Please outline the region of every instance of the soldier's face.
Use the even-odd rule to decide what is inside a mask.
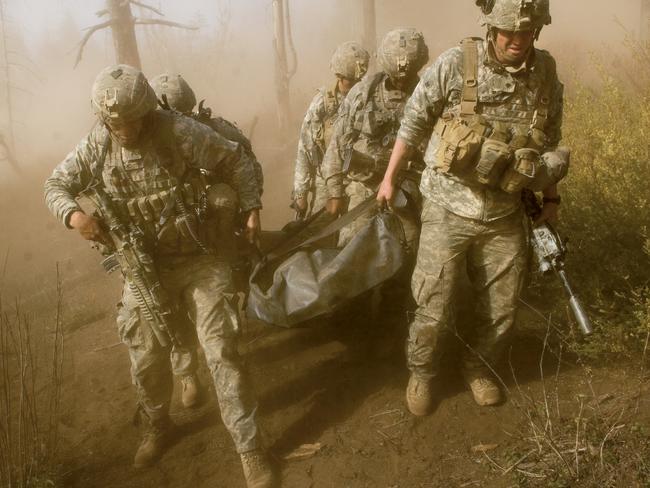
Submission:
[[[107,124],[113,134],[118,140],[121,145],[127,148],[135,146],[139,141],[143,126],[143,118],[139,118],[131,121],[112,120],[108,120]]]
[[[535,37],[535,31],[520,31],[514,32],[502,30],[497,30],[495,37],[495,49],[497,58],[502,64],[513,65],[522,63],[526,58],[533,44]]]

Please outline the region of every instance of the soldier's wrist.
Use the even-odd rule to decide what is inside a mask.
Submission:
[[[551,197],[544,196],[542,200],[543,202],[543,204],[551,203],[552,204],[560,205],[561,203],[561,198],[558,194],[557,196]]]
[[[64,217],[63,222],[67,229],[72,229],[76,228],[76,221],[80,214],[85,215],[85,214],[82,210],[78,208],[74,208],[67,212]]]

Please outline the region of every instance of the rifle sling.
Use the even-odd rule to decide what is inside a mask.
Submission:
[[[317,234],[295,245],[288,249],[277,253],[273,252],[268,253],[264,258],[267,263],[281,258],[293,253],[295,251],[308,246],[317,242],[324,238],[329,236],[346,226],[376,206],[376,192],[364,201],[353,209],[332,222],[325,227]],[[289,240],[288,238],[285,242]]]

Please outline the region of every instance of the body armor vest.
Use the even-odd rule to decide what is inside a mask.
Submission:
[[[363,96],[365,101],[362,111],[361,116],[356,118],[354,129],[360,134],[351,149],[349,157],[349,177],[354,180],[365,181],[382,177],[388,164],[400,124],[409,95],[401,90],[388,90],[385,83],[388,77],[385,73],[378,73],[367,86]]]
[[[146,240],[158,254],[192,254],[202,251],[197,242],[177,225],[179,214],[190,214],[195,217],[207,211],[205,200],[205,185],[201,180],[199,171],[188,170],[174,144],[173,115],[159,110],[155,115],[151,136],[137,149],[130,150],[120,146],[114,139],[110,140],[111,149],[107,153],[103,167],[102,176],[106,190],[111,196],[122,216],[143,231]]]
[[[556,67],[551,57],[547,63],[540,63],[541,72],[536,72],[521,82],[501,78],[490,81],[494,83],[498,80],[503,86],[494,86],[479,79],[479,58],[477,39],[470,38],[462,41],[464,76],[460,103],[439,118],[434,130],[439,139],[434,156],[437,172],[453,174],[471,185],[479,184],[501,189],[509,193],[516,193],[533,184],[541,164],[540,154],[546,147],[548,138],[544,131],[549,114],[550,92],[556,77]]]

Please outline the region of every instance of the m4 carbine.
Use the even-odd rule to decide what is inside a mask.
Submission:
[[[105,226],[111,241],[107,246],[99,246],[102,253],[108,256],[101,262],[108,274],[119,269],[137,301],[140,312],[145,320],[149,323],[156,338],[162,347],[167,347],[172,344],[177,346],[180,342],[173,330],[171,320],[174,315],[174,309],[167,293],[161,286],[152,256],[146,249],[143,232],[135,226],[125,223],[116,209],[113,200],[103,187],[101,176],[96,177],[97,183],[84,191],[83,195],[90,199],[97,210],[97,215],[102,221]]]
[[[540,274],[547,274],[554,272],[559,278],[569,299],[569,304],[575,319],[583,335],[587,336],[592,334],[593,330],[589,319],[578,298],[571,287],[564,265],[567,249],[564,243],[557,232],[550,223],[545,222],[532,228],[532,245]],[[527,213],[532,221],[536,220],[541,212],[541,208],[534,193],[529,190],[524,190],[522,196]]]

